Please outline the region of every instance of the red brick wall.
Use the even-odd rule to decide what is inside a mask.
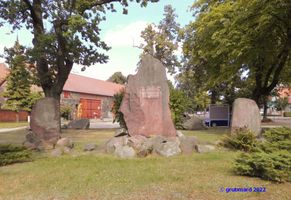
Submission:
[[[0,122],[15,122],[17,118],[17,112],[12,111],[8,110],[0,110]],[[27,121],[28,116],[28,112],[26,111],[21,111],[18,113],[19,117],[19,121]]]

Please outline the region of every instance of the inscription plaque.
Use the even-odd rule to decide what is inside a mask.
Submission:
[[[150,86],[146,87],[141,87],[140,92],[141,90],[141,97],[144,98],[159,98],[160,96],[161,90],[160,86]]]

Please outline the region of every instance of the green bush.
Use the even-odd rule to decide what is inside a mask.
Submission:
[[[291,117],[291,112],[284,112],[284,117]]]
[[[26,148],[22,146],[8,145],[0,145],[0,166],[8,165],[9,164],[23,162],[30,161],[31,159],[31,152],[26,149]]]
[[[245,153],[241,154],[235,161],[234,170],[236,174],[249,176],[260,177],[263,179],[270,180],[278,182],[282,182],[287,181],[291,182],[291,129],[283,127],[281,128],[274,128],[266,130],[263,134],[264,139],[262,142],[258,142],[252,152],[247,154]]]
[[[278,127],[280,128],[275,128],[267,129],[263,134],[263,136],[265,140],[263,143],[260,143],[259,148],[263,151],[268,153],[273,152],[280,150],[286,150],[291,153],[291,130],[290,128],[282,127]]]
[[[116,93],[113,97],[113,106],[111,110],[111,111],[114,115],[113,123],[114,122],[118,122],[120,125],[120,127],[128,129],[127,128],[126,123],[124,119],[123,113],[120,111],[120,107],[124,96],[125,91],[123,90],[122,90],[118,93]]]
[[[249,154],[244,153],[240,155],[240,157],[235,159],[235,163],[234,170],[236,174],[257,177],[261,177],[262,179],[280,182],[288,181],[291,182],[291,154],[286,151],[279,151],[270,153],[260,152],[256,152]]]
[[[257,144],[256,138],[254,134],[249,130],[245,128],[239,128],[232,134],[224,137],[222,141],[222,145],[227,148],[235,150],[239,150],[247,152],[255,151]]]
[[[188,99],[183,91],[176,89],[169,83],[170,95],[170,100],[169,104],[171,112],[171,116],[176,128],[183,128],[182,123],[183,125],[183,115],[186,111],[188,109],[189,105],[190,104]]]
[[[70,106],[68,105],[61,105],[60,111],[61,115],[61,117],[67,120],[69,120],[71,115],[72,110]]]

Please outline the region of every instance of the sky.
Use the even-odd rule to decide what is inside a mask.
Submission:
[[[133,2],[129,3],[128,12],[127,16],[122,14],[122,8],[116,2],[115,6],[118,11],[113,13],[110,12],[106,13],[106,20],[100,23],[101,32],[100,35],[101,39],[107,43],[112,49],[105,53],[109,56],[109,61],[105,64],[95,64],[87,68],[82,72],[80,66],[74,65],[72,72],[81,75],[103,80],[108,79],[114,72],[121,71],[125,76],[135,73],[141,52],[141,49],[134,47],[139,45],[142,41],[140,34],[143,29],[149,24],[153,23],[158,24],[163,17],[164,10],[164,6],[170,4],[175,9],[178,16],[177,21],[183,26],[187,24],[193,19],[192,14],[189,9],[194,0],[161,0],[157,3],[149,3],[147,7],[141,8],[139,4]],[[0,28],[0,54],[4,52],[4,47],[12,47],[18,35],[20,45],[31,46],[32,36],[30,32],[24,29],[11,33],[11,26],[7,25]],[[168,78],[173,81],[173,77],[168,75]],[[0,63],[6,61],[0,58]]]

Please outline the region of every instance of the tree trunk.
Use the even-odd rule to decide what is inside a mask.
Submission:
[[[267,102],[267,97],[264,98],[263,107],[263,120],[267,120],[267,111],[268,107]]]

